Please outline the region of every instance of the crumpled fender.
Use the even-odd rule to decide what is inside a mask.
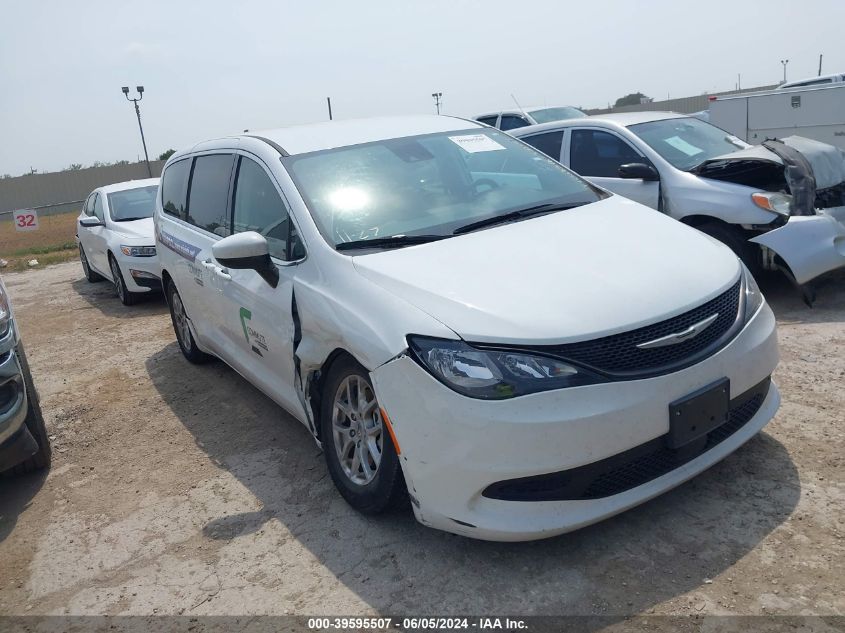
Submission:
[[[750,241],[763,245],[775,252],[786,262],[797,282],[803,284],[824,273],[845,266],[845,225],[841,220],[845,220],[845,207],[820,211],[817,215],[803,216],[792,216],[785,225],[751,239]]]

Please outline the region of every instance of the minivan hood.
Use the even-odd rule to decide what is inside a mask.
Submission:
[[[426,244],[353,257],[354,267],[366,278],[434,317],[466,340],[491,343],[560,344],[617,333],[659,321],[684,312],[703,303],[730,287],[741,273],[737,258],[728,248],[697,231],[637,203],[615,195],[600,202]]]
[[[114,231],[123,235],[129,238],[136,238],[147,239],[150,245],[154,244],[154,222],[152,217],[137,220],[118,222],[112,222],[112,226]]]

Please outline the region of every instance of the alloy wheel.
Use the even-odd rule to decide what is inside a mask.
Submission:
[[[191,336],[186,313],[180,297],[178,293],[174,291],[171,297],[171,307],[177,336],[183,348],[189,352],[192,348],[191,341]]]
[[[80,243],[79,250],[80,258],[84,273],[86,277],[90,277],[90,269],[87,258],[84,252],[82,245]]]
[[[119,298],[123,301],[125,301],[125,296],[126,290],[124,286],[121,274],[116,260],[112,259],[111,258],[110,263],[114,284]]]
[[[350,481],[359,485],[366,485],[375,478],[382,458],[384,433],[379,406],[372,388],[366,380],[359,376],[351,375],[343,380],[336,391],[332,411],[332,430],[335,449],[343,472]]]

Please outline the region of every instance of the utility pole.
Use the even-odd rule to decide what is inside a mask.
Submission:
[[[327,101],[328,111],[329,120],[333,120],[332,112],[331,101],[330,97],[327,97]]]
[[[823,56],[821,53],[819,56],[819,61],[818,76],[821,76],[822,72],[822,60]]]
[[[434,99],[435,101],[436,111],[439,116],[440,113],[442,93],[443,92],[436,92],[431,95]]]
[[[134,103],[136,113],[144,151],[145,153],[145,159],[149,177],[152,177],[152,174],[142,125],[140,111],[138,103],[142,100],[144,91],[144,86],[137,86],[136,89],[138,93],[138,98],[129,98],[129,87],[122,87],[122,91],[128,101],[130,101]]]
[[[790,60],[786,59],[785,60],[781,60],[781,63],[783,67],[783,83],[786,83],[787,77],[787,66]]]

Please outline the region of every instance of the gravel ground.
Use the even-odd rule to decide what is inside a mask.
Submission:
[[[53,442],[54,462],[49,474],[0,479],[0,614],[450,614],[588,614],[620,617],[632,614],[745,614],[836,615],[845,613],[843,591],[844,547],[843,429],[845,425],[845,273],[819,279],[817,306],[809,310],[781,277],[763,283],[778,318],[782,360],[776,375],[784,400],[777,417],[742,449],[691,482],[636,509],[592,527],[551,540],[522,544],[479,542],[424,528],[408,512],[370,519],[357,514],[335,493],[321,456],[305,429],[221,362],[196,368],[180,357],[163,299],[156,297],[130,309],[120,305],[108,283],[88,284],[76,262],[6,276]]]

